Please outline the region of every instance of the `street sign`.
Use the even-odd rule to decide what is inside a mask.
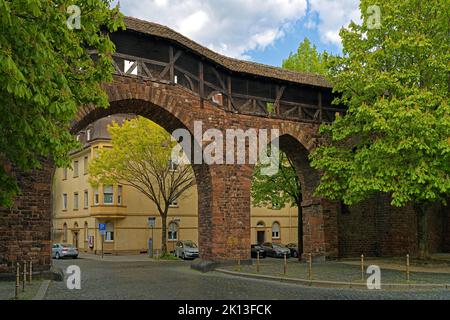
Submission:
[[[104,223],[99,223],[98,228],[101,235],[107,234],[106,233],[106,224]]]
[[[156,222],[156,217],[148,217],[148,222],[149,228],[155,228]]]

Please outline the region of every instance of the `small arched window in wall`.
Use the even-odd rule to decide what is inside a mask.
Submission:
[[[280,224],[278,222],[274,222],[272,226],[272,239],[280,239]]]
[[[68,232],[68,228],[66,223],[64,223],[63,228],[63,242],[65,243],[67,242]]]

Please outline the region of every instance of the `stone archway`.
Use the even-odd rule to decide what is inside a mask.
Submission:
[[[110,107],[106,109],[89,106],[81,107],[72,127],[74,133],[86,127],[93,121],[115,113],[132,113],[143,116],[157,123],[170,132],[183,127],[193,133],[195,121],[201,121],[205,128],[215,128],[223,132],[228,129],[278,129],[281,134],[281,146],[293,159],[306,187],[303,204],[305,229],[304,235],[305,251],[318,256],[334,256],[337,245],[334,241],[333,220],[334,208],[324,201],[313,197],[312,192],[319,176],[308,166],[307,154],[316,144],[315,135],[319,125],[315,123],[306,123],[240,114],[220,109],[212,102],[201,99],[190,91],[181,86],[122,76],[115,76],[113,83],[104,86],[110,101]],[[253,165],[246,164],[218,165],[195,164],[193,167],[197,183],[198,195],[198,210],[199,242],[201,262],[207,260],[200,268],[206,271],[218,263],[228,263],[240,259],[244,262],[250,259],[250,193]],[[36,265],[43,269],[50,268],[52,206],[51,201],[51,184],[54,165],[44,160],[42,169],[27,173],[17,173],[24,196],[19,196],[10,214],[2,215],[6,225],[16,225],[19,232],[7,232],[6,240],[0,248],[0,256],[4,261],[2,269],[8,269],[7,262],[20,260],[33,256],[37,260]],[[30,228],[26,219],[40,221]]]

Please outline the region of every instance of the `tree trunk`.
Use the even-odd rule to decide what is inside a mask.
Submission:
[[[301,200],[300,203],[297,204],[298,212],[298,260],[301,261],[303,252],[303,213],[301,204]]]
[[[429,257],[428,242],[428,217],[427,212],[429,207],[429,203],[419,203],[414,205],[415,212],[417,217],[417,225],[418,247],[419,248],[418,257],[420,259],[426,259]]]
[[[161,214],[162,221],[162,225],[161,250],[161,255],[165,255],[167,252],[167,212],[165,212]]]

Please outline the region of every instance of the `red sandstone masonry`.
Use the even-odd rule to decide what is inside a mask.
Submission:
[[[204,129],[215,128],[223,131],[228,128],[239,128],[245,130],[252,128],[280,129],[280,146],[293,161],[302,184],[303,192],[304,252],[331,258],[341,255],[359,254],[363,250],[370,252],[393,253],[402,253],[406,242],[410,246],[413,237],[405,232],[410,230],[413,223],[409,214],[403,215],[399,211],[392,217],[389,207],[379,206],[377,202],[364,204],[351,210],[364,215],[360,218],[340,216],[338,203],[313,198],[313,192],[319,180],[318,173],[309,166],[308,153],[318,145],[317,124],[305,123],[238,114],[224,111],[207,101],[201,102],[198,96],[180,86],[153,82],[131,77],[115,76],[113,83],[104,86],[112,105],[107,109],[99,109],[92,105],[81,108],[73,125],[72,132],[77,132],[99,118],[116,113],[135,113],[151,119],[170,132],[179,128],[186,128],[193,133],[194,121],[203,121]],[[250,190],[253,167],[249,165],[193,165],[198,186],[199,230],[200,257],[207,260],[221,261],[250,258]],[[33,258],[37,268],[46,269],[50,268],[51,220],[52,215],[51,196],[51,180],[53,168],[46,162],[44,168],[27,174],[17,173],[23,193],[18,197],[12,210],[0,209],[0,271],[11,271],[10,266],[16,261]]]

